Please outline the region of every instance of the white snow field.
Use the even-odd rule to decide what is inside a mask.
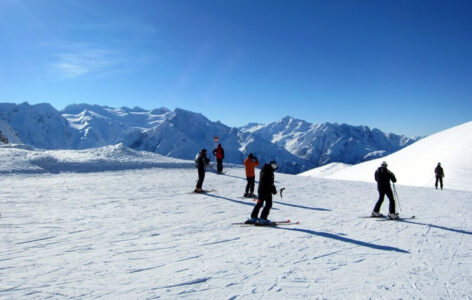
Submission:
[[[472,121],[465,123],[445,130],[420,140],[388,156],[351,166],[337,163],[318,168],[302,173],[302,175],[316,177],[347,180],[374,182],[374,172],[380,165],[382,161],[386,161],[391,171],[395,174],[399,184],[415,186],[434,187],[435,179],[434,169],[440,161],[445,173],[444,184],[445,188],[472,191]]]
[[[208,194],[192,194],[197,176],[193,162],[173,160],[154,154],[146,154],[118,146],[80,151],[44,151],[14,147],[0,147],[0,236],[0,299],[9,299],[265,299],[472,299],[472,192],[396,185],[403,216],[417,215],[415,219],[392,221],[360,217],[369,215],[377,199],[376,187],[373,183],[333,180],[281,174],[275,174],[277,188],[286,187],[282,198],[277,194],[270,216],[272,220],[290,219],[301,224],[276,227],[260,227],[232,225],[248,218],[254,204],[251,199],[241,198],[246,184],[243,168],[236,166],[227,167],[225,176],[208,171],[203,188],[217,190]],[[384,203],[382,212],[386,212],[388,204]]]

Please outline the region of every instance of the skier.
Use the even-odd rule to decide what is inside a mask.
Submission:
[[[442,169],[441,164],[440,161],[435,169],[435,175],[436,179],[435,184],[436,189],[438,189],[438,182],[439,180],[441,191],[443,188],[443,177],[445,177],[444,174],[443,167]]]
[[[218,174],[221,174],[223,170],[223,169],[224,149],[223,149],[221,144],[218,144],[217,149],[216,147],[213,151],[213,155],[215,155],[217,163],[217,168]]]
[[[245,170],[247,179],[247,183],[245,191],[244,196],[250,198],[254,197],[255,177],[255,173],[254,168],[258,166],[259,166],[259,162],[257,158],[251,152],[246,159],[244,161]]]
[[[260,172],[260,176],[258,190],[258,196],[259,198],[251,214],[251,218],[244,223],[248,224],[263,225],[269,225],[273,223],[267,219],[269,213],[272,206],[272,194],[276,195],[277,190],[274,184],[274,171],[278,169],[278,165],[275,161],[271,161],[269,164],[265,164],[262,168]],[[260,219],[258,219],[259,210],[263,205],[265,201],[264,209],[262,211]]]
[[[194,192],[198,193],[202,193],[203,191],[202,187],[205,176],[206,167],[209,163],[210,161],[207,157],[207,151],[206,149],[202,149],[197,155],[195,162],[198,169],[198,179],[196,187],[194,191]]]
[[[375,171],[375,179],[378,186],[379,198],[372,212],[371,217],[379,217],[384,216],[380,213],[380,209],[385,196],[386,194],[389,199],[389,210],[388,219],[395,219],[399,218],[399,214],[395,212],[395,203],[393,193],[391,188],[390,181],[395,183],[396,181],[395,175],[389,170],[387,168],[387,164],[384,160],[379,168]]]

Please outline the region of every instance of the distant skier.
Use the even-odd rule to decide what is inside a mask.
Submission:
[[[441,191],[443,188],[443,183],[444,171],[442,167],[441,168],[441,163],[439,162],[435,169],[435,175],[436,179],[435,184],[436,189],[438,189],[438,181],[440,184]]]
[[[271,161],[269,164],[265,164],[262,168],[260,172],[260,176],[258,190],[258,199],[256,204],[251,214],[251,218],[244,222],[248,224],[265,225],[269,225],[273,223],[267,219],[269,213],[272,206],[272,195],[277,193],[277,190],[274,184],[274,171],[278,169],[278,165],[275,161]],[[259,210],[265,203],[264,209],[262,211],[260,219],[258,219]]]
[[[217,168],[218,174],[221,174],[223,170],[223,169],[224,150],[221,144],[218,144],[217,149],[216,147],[213,151],[214,156],[215,155],[217,163]]]
[[[391,188],[390,181],[395,183],[396,181],[395,175],[389,170],[387,168],[387,164],[384,160],[379,168],[375,171],[375,179],[377,183],[379,195],[379,198],[372,212],[371,217],[381,217],[382,215],[380,211],[381,206],[386,194],[389,199],[389,211],[388,218],[393,219],[397,219],[399,216],[399,214],[395,212],[395,203],[393,193]]]
[[[197,155],[195,162],[198,169],[198,179],[196,187],[194,191],[194,192],[199,193],[203,192],[202,186],[205,177],[206,167],[209,163],[210,161],[207,157],[207,151],[206,149],[202,149]]]
[[[244,161],[245,171],[246,173],[247,183],[244,195],[244,197],[248,197],[250,198],[254,197],[255,177],[255,173],[254,168],[258,166],[259,166],[259,162],[257,158],[251,152],[246,159]]]

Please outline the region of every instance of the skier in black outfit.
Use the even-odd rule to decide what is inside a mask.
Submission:
[[[258,190],[258,194],[259,198],[251,214],[251,218],[245,222],[248,224],[270,225],[272,222],[267,219],[269,213],[272,206],[272,195],[277,193],[277,190],[274,184],[274,171],[279,168],[275,161],[271,161],[269,164],[265,164],[262,168],[260,172],[260,176]],[[258,219],[259,210],[261,209],[264,204],[265,201],[265,205],[262,211],[260,219]]]
[[[440,184],[441,191],[443,188],[443,182],[444,172],[442,166],[441,168],[441,163],[438,163],[437,167],[435,169],[435,175],[436,179],[435,184],[436,189],[438,189],[438,181]]]
[[[195,159],[196,165],[198,169],[198,179],[196,187],[194,191],[194,192],[199,193],[203,192],[203,191],[202,187],[205,176],[206,167],[209,163],[210,161],[207,157],[207,151],[206,149],[202,149],[198,154],[196,160]]]
[[[385,196],[387,195],[389,202],[389,211],[388,218],[393,219],[397,219],[399,216],[399,214],[395,212],[395,202],[393,194],[391,187],[390,182],[391,181],[395,183],[396,181],[395,175],[389,170],[387,168],[387,163],[384,161],[379,168],[375,171],[375,179],[378,186],[379,198],[372,212],[372,217],[378,217],[382,216],[380,209]]]

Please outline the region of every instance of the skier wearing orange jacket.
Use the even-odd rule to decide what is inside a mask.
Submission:
[[[259,166],[259,162],[257,158],[251,152],[245,160],[244,159],[245,172],[246,170],[247,183],[245,191],[244,197],[252,198],[254,197],[255,177],[255,170],[254,172],[255,167]]]

